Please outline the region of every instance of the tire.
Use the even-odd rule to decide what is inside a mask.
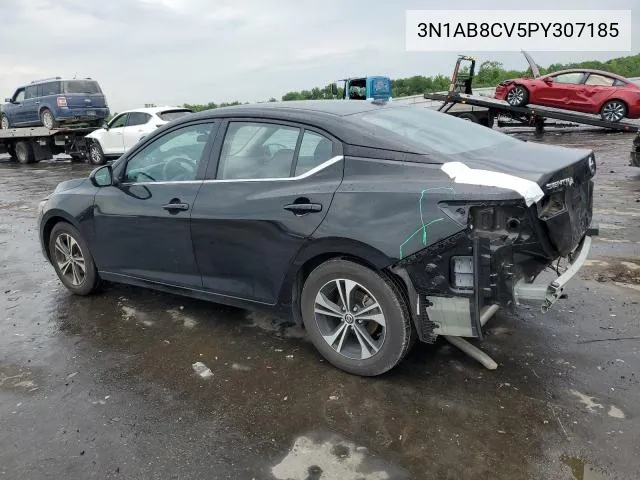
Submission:
[[[88,159],[91,164],[96,165],[103,165],[106,163],[106,159],[100,144],[98,140],[92,140],[89,148],[89,152]]]
[[[58,123],[55,119],[53,113],[48,109],[46,108],[41,111],[40,118],[42,126],[49,129],[53,129],[57,127]]]
[[[529,92],[525,87],[520,85],[516,85],[507,93],[506,97],[506,101],[512,106],[518,107],[527,105],[529,102]]]
[[[15,143],[15,155],[19,163],[24,164],[29,164],[35,162],[35,157],[32,145],[27,141],[19,141]]]
[[[618,122],[625,118],[627,114],[627,106],[623,101],[619,100],[610,100],[603,105],[600,112],[601,118],[606,121],[614,122]]]
[[[459,115],[458,114],[458,118],[474,123],[478,123],[477,117],[472,113],[464,113]]]
[[[51,232],[48,245],[51,262],[60,280],[68,290],[77,295],[88,295],[98,291],[100,280],[91,254],[87,244],[78,230],[70,224],[65,222],[59,222],[53,228]],[[70,264],[67,263],[71,257],[66,252],[70,249],[74,262]],[[84,273],[82,273],[82,264],[84,264]]]
[[[4,130],[7,130],[11,128],[11,126],[9,120],[7,116],[3,114],[0,118],[0,128]]]
[[[408,354],[414,332],[409,313],[402,294],[392,280],[384,277],[372,270],[356,263],[340,259],[333,259],[322,264],[312,271],[304,283],[301,299],[301,311],[304,324],[310,339],[322,356],[333,365],[349,373],[362,376],[374,376],[382,374],[396,366]],[[330,314],[317,313],[319,308]],[[338,290],[338,283],[342,291],[342,296]],[[349,311],[344,310],[346,302]],[[365,313],[357,313],[358,309]]]

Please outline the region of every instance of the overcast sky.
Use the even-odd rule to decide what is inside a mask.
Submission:
[[[353,0],[95,0],[0,0],[0,87],[4,97],[12,94],[17,85],[35,79],[53,76],[89,76],[99,81],[114,111],[141,106],[145,103],[170,104],[265,100],[272,96],[279,99],[285,92],[326,85],[335,79],[347,76],[383,74],[394,78],[415,75],[450,74],[456,53],[405,52],[405,9],[500,9],[509,5],[502,0],[413,1]],[[557,1],[537,0],[532,8],[633,9],[633,52],[531,52],[538,64],[609,58],[640,52],[640,3],[636,0],[593,0]],[[481,61],[488,59],[502,61],[507,68],[526,68],[524,59],[519,52],[479,52],[474,55]]]

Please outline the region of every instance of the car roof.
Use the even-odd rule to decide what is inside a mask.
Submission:
[[[167,111],[176,110],[191,110],[185,107],[173,106],[164,106],[160,107],[148,107],[131,109],[122,111],[117,114],[137,112],[153,114]]]
[[[420,155],[429,154],[425,149],[408,146],[405,140],[397,136],[387,135],[368,122],[361,120],[356,114],[385,109],[417,108],[414,106],[390,102],[375,102],[355,100],[303,100],[301,101],[269,102],[225,107],[207,110],[187,116],[172,122],[174,126],[200,120],[210,120],[230,118],[236,119],[290,122],[322,130],[346,144],[374,149],[408,153]],[[438,113],[434,111],[434,115],[445,115]]]
[[[628,83],[632,83],[630,80],[622,76],[609,72],[600,70],[592,69],[583,69],[575,68],[573,69],[569,69],[552,72],[545,75],[546,76],[551,76],[560,74],[571,73],[577,73],[575,72],[584,73],[591,73],[603,75],[611,77]]]

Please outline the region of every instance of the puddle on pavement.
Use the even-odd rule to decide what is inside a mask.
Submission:
[[[607,478],[601,472],[583,460],[577,457],[573,457],[566,455],[561,456],[561,461],[568,466],[571,470],[574,480],[604,480]]]
[[[410,478],[408,473],[402,469],[371,454],[367,447],[359,446],[335,434],[323,433],[314,433],[296,438],[291,449],[281,462],[274,466],[271,473],[277,480],[318,480],[322,478],[348,480],[397,480]]]

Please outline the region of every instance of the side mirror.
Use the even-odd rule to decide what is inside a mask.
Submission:
[[[332,83],[331,86],[331,92],[333,96],[337,96],[338,92],[338,88],[336,83]]]
[[[4,99],[5,103],[12,103],[12,98],[7,97],[7,98]]]
[[[109,126],[107,122],[105,122],[102,124],[102,128],[106,130],[109,130]]]
[[[111,165],[105,165],[95,169],[91,172],[89,177],[92,184],[97,187],[102,187],[111,186],[113,183],[113,173]]]
[[[550,85],[550,84],[554,83],[554,79],[552,77],[548,77],[543,80],[546,84]]]

